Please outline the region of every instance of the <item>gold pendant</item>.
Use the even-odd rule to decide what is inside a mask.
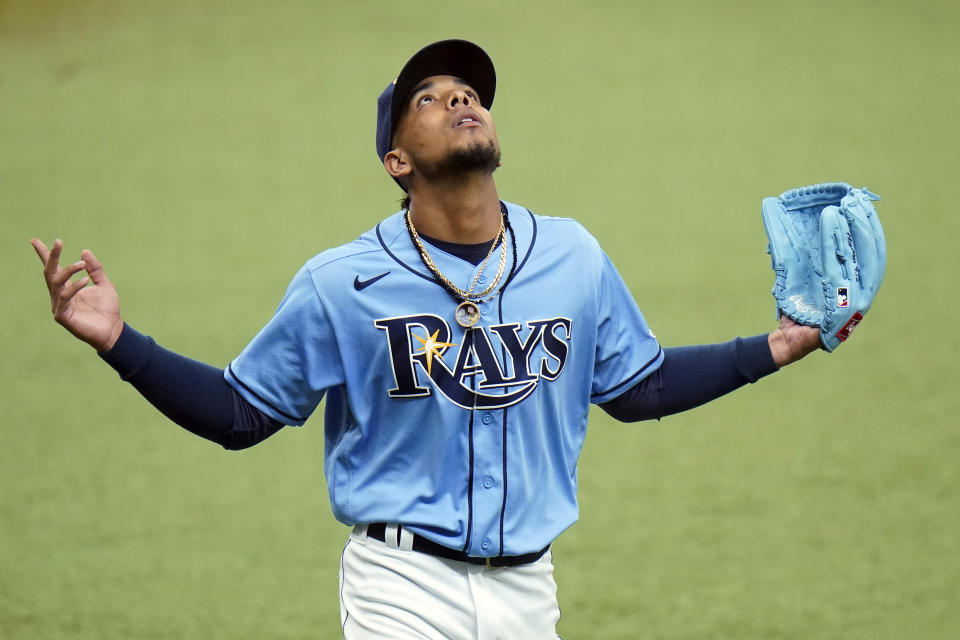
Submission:
[[[480,311],[478,307],[474,302],[467,300],[458,305],[455,312],[455,318],[459,325],[465,328],[469,328],[475,325],[480,320]]]

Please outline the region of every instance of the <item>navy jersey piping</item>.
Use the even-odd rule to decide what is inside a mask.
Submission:
[[[503,413],[501,451],[502,449],[502,499],[499,523],[499,556],[504,556],[504,523],[507,498],[508,482],[507,450],[508,446],[508,433],[507,429],[508,421],[508,408],[503,408]],[[504,321],[502,302],[504,292],[501,292],[500,302],[499,300],[498,318],[501,325]],[[507,360],[507,352],[505,347],[501,345],[501,356],[505,364]],[[504,286],[504,291],[512,278],[515,272],[511,272],[506,284]]]
[[[272,410],[277,414],[285,418],[295,422],[305,422],[306,418],[298,418],[280,410],[257,393],[245,383],[239,377],[232,368],[232,362],[228,366],[228,370],[231,376],[240,386],[257,399]]]
[[[384,251],[396,262],[401,266],[416,275],[438,286],[442,286],[432,276],[428,276],[418,271],[403,261],[388,248],[380,232],[381,223],[376,226],[376,235]]]
[[[499,524],[499,556],[504,556],[504,524],[507,496],[507,445],[508,441],[507,432],[507,409],[503,409],[502,439],[502,501]]]
[[[475,410],[469,411],[468,430],[468,477],[467,498],[468,514],[465,543],[462,550],[468,554],[472,539],[474,475],[474,418]]]
[[[662,347],[658,347],[658,351],[653,358],[646,363],[637,371],[622,382],[607,390],[598,393],[592,394],[591,398],[597,398],[613,392],[623,387],[631,382],[646,371],[650,367],[660,358],[663,352]]]
[[[515,273],[511,274],[511,278],[523,268],[531,254],[537,238],[537,228],[536,219],[533,213],[528,210],[530,209],[525,209],[530,216],[532,226],[530,243],[526,254],[521,262],[517,267]]]

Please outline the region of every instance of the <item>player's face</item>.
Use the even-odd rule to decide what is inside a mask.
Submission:
[[[492,116],[482,105],[474,89],[463,81],[452,76],[440,75],[427,77],[416,86],[409,99],[394,140],[395,147],[402,149],[410,156],[414,165],[414,170],[445,165],[450,158],[475,158],[478,165],[491,164],[490,172],[497,167],[500,151]]]

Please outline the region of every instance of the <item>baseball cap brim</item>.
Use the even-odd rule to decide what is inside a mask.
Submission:
[[[496,79],[493,63],[485,51],[475,44],[468,41],[454,39],[434,43],[423,48],[408,61],[397,77],[392,104],[392,125],[396,126],[413,89],[425,78],[436,75],[450,75],[462,79],[476,91],[483,106],[488,109],[492,106],[495,91]]]
[[[382,160],[392,147],[392,137],[403,114],[407,102],[412,92],[423,79],[435,75],[450,75],[461,79],[475,90],[483,107],[491,109],[496,87],[496,76],[493,62],[483,49],[468,40],[451,39],[433,43],[423,48],[411,57],[401,70],[395,82],[388,86],[382,95],[378,105],[378,121],[377,152]],[[384,106],[389,99],[389,121]]]

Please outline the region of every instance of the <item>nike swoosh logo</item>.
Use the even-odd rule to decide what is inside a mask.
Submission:
[[[355,276],[353,284],[354,288],[358,291],[360,291],[366,288],[379,280],[392,273],[389,271],[366,280],[360,281],[359,275]]]

